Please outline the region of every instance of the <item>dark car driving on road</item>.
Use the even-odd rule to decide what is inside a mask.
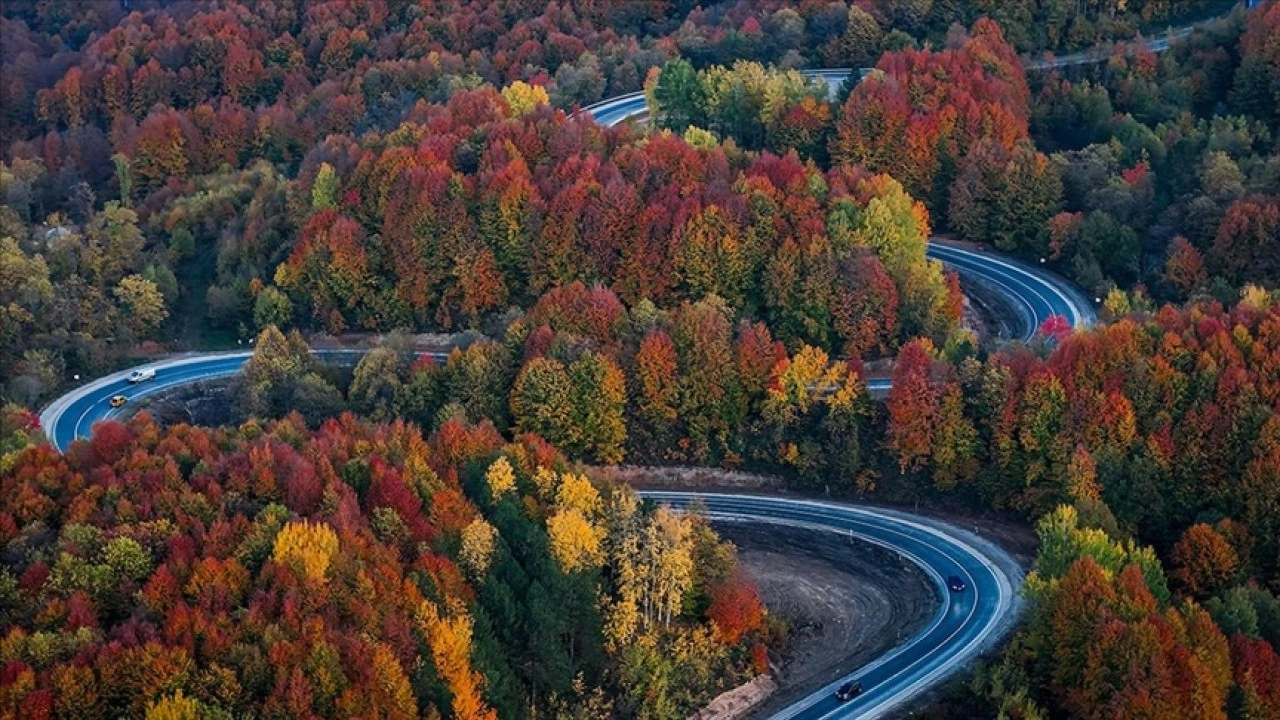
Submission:
[[[850,681],[838,688],[835,694],[836,699],[843,702],[854,698],[861,694],[863,689],[860,683],[856,681]]]
[[[962,592],[967,588],[966,584],[963,579],[956,575],[952,575],[948,579],[947,583],[950,590],[957,593]]]

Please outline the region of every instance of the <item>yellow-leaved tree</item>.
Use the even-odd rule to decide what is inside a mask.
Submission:
[[[529,84],[519,80],[502,89],[501,93],[509,106],[514,116],[521,117],[532,112],[542,105],[550,104],[549,96],[544,87]]]
[[[599,493],[592,483],[584,476],[565,473],[561,478],[557,493],[557,507],[561,509],[575,508],[581,511],[585,517],[594,518],[601,512],[602,505]]]
[[[461,531],[461,545],[459,556],[461,563],[469,572],[474,579],[482,579],[490,566],[498,534],[496,529],[482,518],[478,517]]]
[[[602,562],[601,543],[603,536],[603,529],[595,527],[577,508],[561,509],[547,520],[547,529],[551,544],[552,551],[565,572],[572,572],[596,566]]]
[[[199,720],[200,714],[200,706],[196,699],[184,696],[182,690],[178,689],[175,693],[164,697],[149,706],[145,715],[146,720]]]
[[[470,664],[472,628],[470,619],[464,611],[452,612],[446,617],[435,604],[425,599],[419,607],[416,619],[421,632],[427,637],[434,665],[452,694],[453,717],[457,720],[496,720],[496,713],[484,703],[481,693],[483,678]]]
[[[513,469],[507,458],[503,456],[494,461],[486,471],[485,479],[493,501],[497,502],[507,493],[514,490],[516,482]]]
[[[543,466],[539,466],[535,472],[533,477],[534,485],[536,486],[539,500],[546,502],[553,502],[558,484],[559,478],[555,471]]]
[[[323,580],[333,555],[337,552],[339,544],[337,536],[328,525],[321,523],[313,524],[305,520],[286,524],[276,538],[273,551],[273,560],[290,567],[312,580]]]
[[[669,625],[672,618],[679,613],[684,594],[693,583],[693,545],[692,520],[680,512],[664,506],[656,510],[645,529],[641,551],[641,574],[644,591],[642,598],[642,616],[647,624],[654,622]]]
[[[603,506],[598,492],[585,476],[566,473],[560,477],[556,493],[555,511],[547,521],[547,529],[553,553],[566,573],[599,566],[603,561],[603,544],[606,530],[597,523]]]

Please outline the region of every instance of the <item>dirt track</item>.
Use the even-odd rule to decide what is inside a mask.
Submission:
[[[762,719],[892,648],[922,628],[937,609],[938,599],[921,571],[882,548],[829,532],[751,523],[729,522],[715,524],[718,531],[739,547],[739,558],[757,580],[762,597],[770,612],[788,619],[792,635],[780,661],[779,690],[749,717]]]

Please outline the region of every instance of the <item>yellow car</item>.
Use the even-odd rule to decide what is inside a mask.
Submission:
[[[114,408],[118,408],[126,404],[127,400],[126,396],[120,395],[116,395],[111,397],[109,401],[110,407]]]

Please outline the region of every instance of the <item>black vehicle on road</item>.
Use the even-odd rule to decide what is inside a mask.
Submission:
[[[837,700],[842,702],[850,700],[861,694],[863,689],[860,683],[856,681],[851,681],[846,683],[836,690],[835,696]]]

